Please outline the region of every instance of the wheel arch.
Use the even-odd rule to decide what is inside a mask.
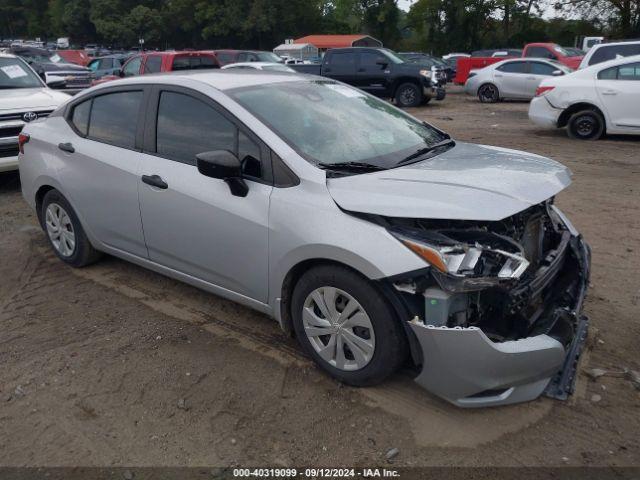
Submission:
[[[596,112],[601,115],[604,121],[604,127],[606,132],[607,122],[606,117],[601,109],[597,106],[592,103],[586,102],[579,102],[571,105],[564,110],[560,115],[557,122],[557,127],[559,128],[566,127],[570,118],[573,114],[583,110],[592,110]]]
[[[291,307],[292,294],[297,282],[304,273],[310,269],[320,266],[336,266],[345,268],[353,272],[365,280],[369,281],[385,300],[396,314],[395,320],[400,322],[403,331],[408,342],[410,358],[414,366],[423,364],[422,352],[417,339],[407,323],[409,319],[409,312],[404,303],[395,292],[386,278],[378,279],[370,278],[362,272],[352,266],[337,260],[326,258],[309,258],[301,261],[291,267],[284,277],[280,294],[280,300],[276,306],[279,310],[278,319],[282,329],[289,336],[294,336],[293,321]]]

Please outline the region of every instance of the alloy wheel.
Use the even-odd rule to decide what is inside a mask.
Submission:
[[[346,371],[360,370],[370,362],[375,351],[375,337],[372,323],[368,315],[359,302],[345,291],[332,287],[325,286],[316,289],[309,294],[305,300],[303,308],[302,321],[305,333],[312,347],[321,358],[335,368]]]
[[[594,119],[590,116],[585,115],[580,117],[576,119],[575,124],[575,128],[578,135],[582,137],[590,137],[595,132],[596,126]]]
[[[415,91],[411,88],[404,88],[400,94],[400,97],[402,105],[413,105],[416,99],[416,95]]]
[[[66,257],[72,256],[75,250],[76,242],[76,238],[70,216],[63,207],[56,203],[50,203],[47,207],[45,215],[45,221],[47,233],[54,248],[61,256]]]

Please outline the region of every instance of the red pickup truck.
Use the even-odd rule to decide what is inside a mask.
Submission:
[[[575,56],[560,46],[554,43],[530,43],[525,46],[523,50],[522,57],[530,57],[552,59],[556,60],[573,69],[577,69],[582,61],[583,56]],[[508,58],[516,58],[512,56],[473,57],[460,57],[457,62],[457,72],[454,81],[457,84],[464,85],[468,78],[469,72],[474,69],[479,69]]]
[[[94,85],[102,83],[122,77],[134,76],[152,73],[167,72],[181,70],[210,69],[215,69],[220,68],[220,64],[212,51],[173,51],[169,52],[147,52],[135,55],[128,59],[121,69],[120,76],[109,75],[93,82]]]

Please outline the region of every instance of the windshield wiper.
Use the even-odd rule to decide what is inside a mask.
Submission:
[[[322,169],[329,170],[355,170],[376,171],[385,170],[385,168],[377,165],[361,162],[350,161],[348,162],[328,163],[324,162],[318,163],[318,167]]]
[[[434,151],[443,147],[450,146],[448,145],[454,146],[455,142],[452,138],[447,138],[443,140],[427,147],[422,148],[411,154],[400,161],[395,165],[397,166],[404,165],[424,155]]]

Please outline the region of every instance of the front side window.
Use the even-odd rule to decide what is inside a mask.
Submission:
[[[507,73],[519,73],[517,74],[525,73],[525,62],[509,62],[504,64],[497,68],[497,70]]]
[[[552,76],[554,71],[559,70],[559,68],[545,63],[537,62],[530,62],[530,73],[534,75]]]
[[[526,57],[549,58],[556,58],[556,56],[546,48],[542,47],[531,47],[526,50]]]
[[[188,95],[171,92],[162,92],[160,97],[157,120],[156,151],[162,156],[193,165],[196,164],[196,154],[216,150],[228,150],[236,153],[236,126],[216,110],[205,103]]]
[[[100,60],[92,60],[87,66],[90,70],[94,72],[98,70],[100,62]]]
[[[390,168],[409,155],[446,139],[443,134],[394,107],[384,101],[368,95],[359,90],[327,80],[295,81],[259,85],[232,90],[227,93],[255,116],[268,126],[309,162],[316,165],[346,162],[365,162],[384,168]]]
[[[379,70],[383,69],[383,64],[388,64],[389,60],[384,56],[378,53],[370,52],[365,52],[360,54],[360,66],[369,70]]]
[[[157,55],[147,56],[147,59],[145,63],[144,72],[148,74],[151,73],[157,73],[161,71],[162,59],[160,56]]]
[[[636,81],[640,80],[640,63],[634,63],[632,64],[622,65],[618,67],[618,80],[629,80]]]
[[[125,76],[134,76],[139,74],[140,68],[142,61],[142,56],[137,56],[128,61],[124,66],[123,71]]]
[[[125,148],[134,148],[135,144],[136,129],[139,111],[142,104],[143,91],[127,91],[106,94],[94,97],[89,123],[88,134],[89,138]]]
[[[22,59],[4,57],[6,58],[0,58],[0,89],[29,88],[43,88],[43,84],[40,79]]]
[[[256,54],[259,61],[268,62],[280,63],[284,60],[276,54],[269,52],[260,52]]]

